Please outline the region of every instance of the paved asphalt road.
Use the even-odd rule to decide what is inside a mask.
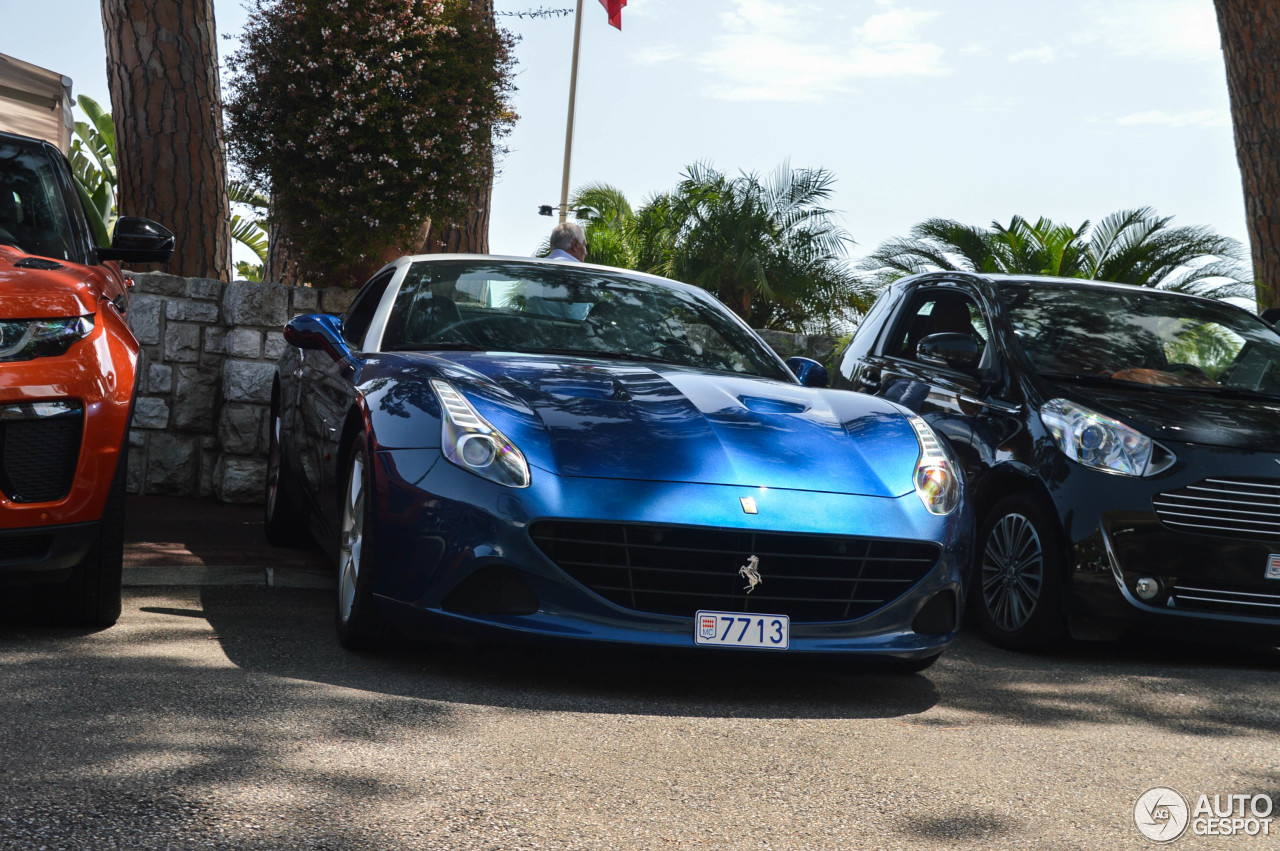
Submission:
[[[412,646],[374,657],[345,652],[335,644],[328,591],[259,587],[129,588],[119,625],[89,633],[35,625],[12,594],[0,603],[0,848],[652,849],[681,848],[867,849],[1016,848],[1140,849],[1157,847],[1138,834],[1132,815],[1137,796],[1165,784],[1187,795],[1267,792],[1280,801],[1280,656],[1166,644],[1094,646],[1039,660],[992,649],[968,634],[925,675],[881,677],[755,654],[744,662],[709,652],[687,657]],[[1280,848],[1279,824],[1274,838],[1183,836],[1176,848]]]

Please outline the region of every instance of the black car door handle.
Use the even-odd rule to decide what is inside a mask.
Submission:
[[[879,389],[880,385],[880,379],[878,375],[872,375],[864,373],[858,377],[858,383],[865,392],[873,392]]]

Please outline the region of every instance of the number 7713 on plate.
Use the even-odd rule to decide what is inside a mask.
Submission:
[[[705,646],[722,646],[785,650],[789,648],[789,617],[785,615],[769,614],[754,614],[703,610],[696,613],[694,634],[695,644]]]

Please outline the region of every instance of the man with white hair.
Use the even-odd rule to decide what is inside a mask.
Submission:
[[[580,262],[584,261],[587,251],[587,244],[585,235],[582,229],[578,224],[571,222],[562,222],[553,229],[549,242],[551,249],[546,259]]]

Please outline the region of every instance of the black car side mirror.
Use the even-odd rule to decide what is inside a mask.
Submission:
[[[174,250],[175,240],[174,234],[160,224],[145,218],[129,216],[122,216],[117,219],[110,248],[98,248],[99,260],[115,260],[135,263],[164,262],[170,259]]]
[[[786,364],[802,385],[812,387],[827,387],[829,383],[829,376],[825,367],[816,361],[805,357],[794,356],[786,360]]]
[[[284,327],[283,335],[286,342],[300,349],[325,350],[335,357],[341,357],[347,347],[342,337],[342,322],[340,317],[327,314],[304,314],[293,317]]]
[[[953,332],[943,332],[929,335],[920,340],[917,346],[916,357],[922,363],[950,368],[955,370],[970,371],[976,368],[981,355],[981,346],[978,340],[968,334]]]

